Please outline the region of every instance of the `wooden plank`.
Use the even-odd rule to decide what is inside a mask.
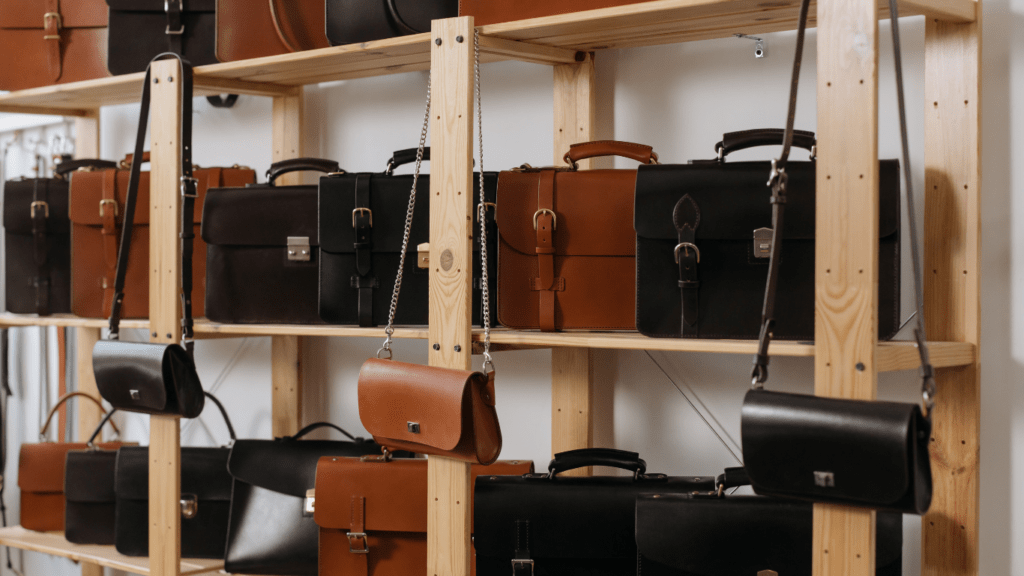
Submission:
[[[75,134],[75,141],[74,158],[79,159],[100,158],[100,135],[99,122],[100,112],[98,108],[90,111],[89,115],[75,118],[74,124]]]
[[[77,328],[75,331],[76,343],[75,347],[76,357],[77,390],[100,398],[92,366],[92,355],[93,347],[100,338],[100,328]],[[102,413],[99,407],[88,401],[81,402],[77,404],[78,426],[78,441],[83,442],[87,440],[101,420]]]
[[[570,64],[577,63],[579,56],[576,50],[509,40],[501,38],[481,36],[480,41],[481,56],[486,53],[495,56],[500,56],[520,61],[551,65]]]
[[[430,111],[432,159],[430,186],[430,225],[429,362],[431,366],[467,369],[471,368],[471,299],[473,218],[472,213],[472,142],[474,124],[473,81],[473,18],[465,17],[433,21],[431,34],[440,44],[431,43],[432,107]],[[470,576],[471,526],[469,463],[431,456],[428,465],[427,576]]]
[[[41,326],[53,326],[99,328],[107,327],[109,323],[108,319],[92,318],[84,318],[63,314],[58,314],[42,317],[31,315],[0,313],[0,327]],[[148,328],[148,320],[124,320],[120,323],[122,328],[143,329]]]
[[[272,129],[273,147],[272,158],[274,162],[303,157],[303,141],[302,137],[304,117],[304,92],[302,87],[293,89],[289,95],[275,97],[273,101],[272,116]],[[281,176],[276,182],[280,185],[296,185],[301,183],[301,173],[291,173]]]
[[[554,166],[565,165],[564,156],[572,144],[596,140],[596,78],[593,54],[585,54],[582,62],[553,66],[554,90]],[[581,169],[591,169],[595,167],[595,159],[586,159],[579,163]]]
[[[552,455],[565,451],[593,447],[593,420],[592,357],[591,350],[587,348],[554,348],[552,354]],[[588,467],[567,472],[562,475],[579,476],[590,476],[593,470]]]
[[[0,102],[0,113],[25,114],[50,115],[80,117],[89,117],[93,112],[92,108],[63,107],[40,105],[39,106],[28,104],[11,104]]]
[[[302,423],[302,382],[301,359],[301,339],[297,336],[274,336],[271,341],[272,347],[272,429],[274,437],[292,436],[300,430]]]
[[[927,20],[925,35],[925,190],[924,223],[925,318],[928,335],[980,345],[981,181],[981,89],[980,74],[982,23],[952,24]],[[933,498],[929,513],[922,518],[922,574],[933,576],[970,576],[979,574],[980,443],[981,395],[980,364],[977,359],[973,365],[936,371],[937,392],[931,447]]]

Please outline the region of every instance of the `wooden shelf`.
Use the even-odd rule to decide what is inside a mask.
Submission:
[[[20,526],[0,528],[0,545],[67,558],[77,562],[85,562],[131,573],[148,576],[151,572],[149,559],[145,557],[130,557],[119,554],[113,546],[89,545],[78,545],[68,542],[60,532],[36,532],[24,529]],[[224,565],[223,560],[197,559],[181,559],[180,576],[187,576],[220,571]]]
[[[3,313],[0,316],[0,327],[56,326],[63,327],[106,328],[110,320],[103,318],[85,318],[69,315],[60,315],[44,316]],[[121,320],[120,327],[128,329],[144,329],[148,327],[148,320]]]

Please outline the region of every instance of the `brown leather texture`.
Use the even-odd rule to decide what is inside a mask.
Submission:
[[[107,40],[107,5],[105,0],[3,0],[0,4],[0,58],[5,63],[0,68],[0,90],[19,90],[104,77],[109,75],[106,66]],[[48,13],[60,13],[60,18],[43,16]]]
[[[72,289],[71,305],[73,314],[81,317],[100,318],[109,316],[129,178],[129,171],[120,169],[72,172],[70,187],[69,217],[72,223],[71,285]],[[150,213],[149,172],[141,172],[131,247],[126,275],[123,318],[146,318],[149,314],[149,233]],[[192,295],[194,316],[201,317],[204,313],[206,266],[206,245],[199,236],[203,202],[207,188],[228,186],[241,187],[255,182],[255,171],[248,168],[198,168],[193,172],[198,181],[198,194],[193,215],[195,236],[193,255],[193,275],[194,287]]]
[[[500,453],[502,441],[495,405],[493,378],[478,372],[441,368],[373,358],[363,362],[358,381],[359,410],[362,424],[378,444],[393,450],[406,450],[419,453],[439,455],[474,463],[487,464],[495,461]]]
[[[642,3],[648,0],[460,0],[459,16],[474,16],[475,26],[562,14],[602,8]]]
[[[398,459],[388,462],[364,461],[360,458],[324,457],[318,461],[316,481],[315,521],[320,527],[320,576],[403,576],[425,573],[427,562],[426,536],[427,524],[427,461],[423,459]],[[521,475],[534,472],[533,462],[527,461],[499,461],[487,466],[477,465],[471,466],[471,486],[479,475]],[[366,537],[352,537],[351,548],[360,549],[365,545],[369,554],[351,553],[348,532],[365,533]],[[475,561],[470,564],[475,571]]]
[[[326,32],[324,0],[217,0],[216,55],[219,61],[224,62],[284,54],[296,51],[330,47]],[[273,16],[276,11],[277,23]]]
[[[69,451],[87,449],[86,443],[68,443],[42,442],[44,443],[22,445],[19,456],[18,484],[21,494],[21,525],[26,529],[38,531],[63,531],[65,518],[64,507],[64,476],[66,456]],[[119,442],[97,443],[100,448],[107,450],[115,450],[124,444]]]
[[[606,156],[620,156],[644,163],[657,162],[657,157],[651,146],[627,142],[610,140],[604,140],[573,144],[563,158],[567,163],[572,164],[584,159]]]

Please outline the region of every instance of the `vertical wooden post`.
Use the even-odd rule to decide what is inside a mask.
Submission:
[[[596,121],[596,78],[593,54],[588,54],[584,60],[576,64],[553,65],[554,85],[554,166],[561,166],[565,164],[563,157],[572,144],[594,140]],[[581,169],[592,169],[594,159],[587,159],[579,162]]]
[[[980,20],[967,24],[927,21],[925,39],[925,194],[924,260],[926,325],[929,339],[980,343],[981,179],[980,98],[981,24]],[[936,370],[937,392],[934,414],[931,449],[933,499],[929,513],[922,520],[922,575],[969,576],[979,574],[979,490],[980,365],[977,360],[973,365]]]
[[[181,170],[181,69],[177,60],[162,60],[152,64],[152,81],[150,212],[150,341],[164,343],[179,342],[181,337],[180,314],[181,260],[180,255],[179,222],[181,206],[180,184]],[[150,416],[149,476],[149,546],[151,573],[155,576],[179,576],[180,565],[180,418],[176,416]]]
[[[304,116],[304,88],[300,86],[294,88],[291,94],[273,97],[273,103],[272,114],[273,162],[300,157],[303,155],[303,141],[302,137]],[[301,173],[290,173],[282,176],[276,181],[280,185],[295,185],[301,183]]]
[[[433,366],[463,369],[471,368],[471,298],[473,218],[472,213],[472,195],[473,77],[474,24],[472,16],[433,21],[432,25],[431,62],[432,85],[431,132],[432,161],[430,185],[430,226],[429,363]],[[469,464],[431,455],[428,465],[428,553],[427,576],[469,576],[471,554],[470,533],[471,527]]]
[[[89,116],[76,117],[74,121],[75,131],[75,144],[74,157],[77,159],[96,158],[100,158],[100,144],[99,125],[100,109],[94,109]]]
[[[272,405],[272,429],[274,437],[290,436],[298,432],[301,426],[302,394],[301,341],[299,336],[272,336],[272,384],[273,388]]]
[[[877,70],[877,8],[874,0],[848,0],[841,2],[821,2],[817,3],[818,29],[818,117],[816,238],[815,389],[818,395],[874,400],[876,391],[878,229]],[[875,512],[817,503],[814,507],[813,565],[815,576],[867,576],[875,574]]]

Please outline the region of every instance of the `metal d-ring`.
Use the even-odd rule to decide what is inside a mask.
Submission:
[[[695,244],[688,242],[684,242],[677,244],[674,250],[675,261],[678,265],[679,261],[679,254],[680,248],[688,249],[693,248],[696,254],[696,258],[698,265],[700,262],[700,253],[699,249]]]
[[[536,231],[538,227],[538,217],[543,213],[550,214],[553,220],[552,229],[553,230],[557,229],[557,215],[551,210],[542,208],[536,211],[533,217],[533,226]]]

